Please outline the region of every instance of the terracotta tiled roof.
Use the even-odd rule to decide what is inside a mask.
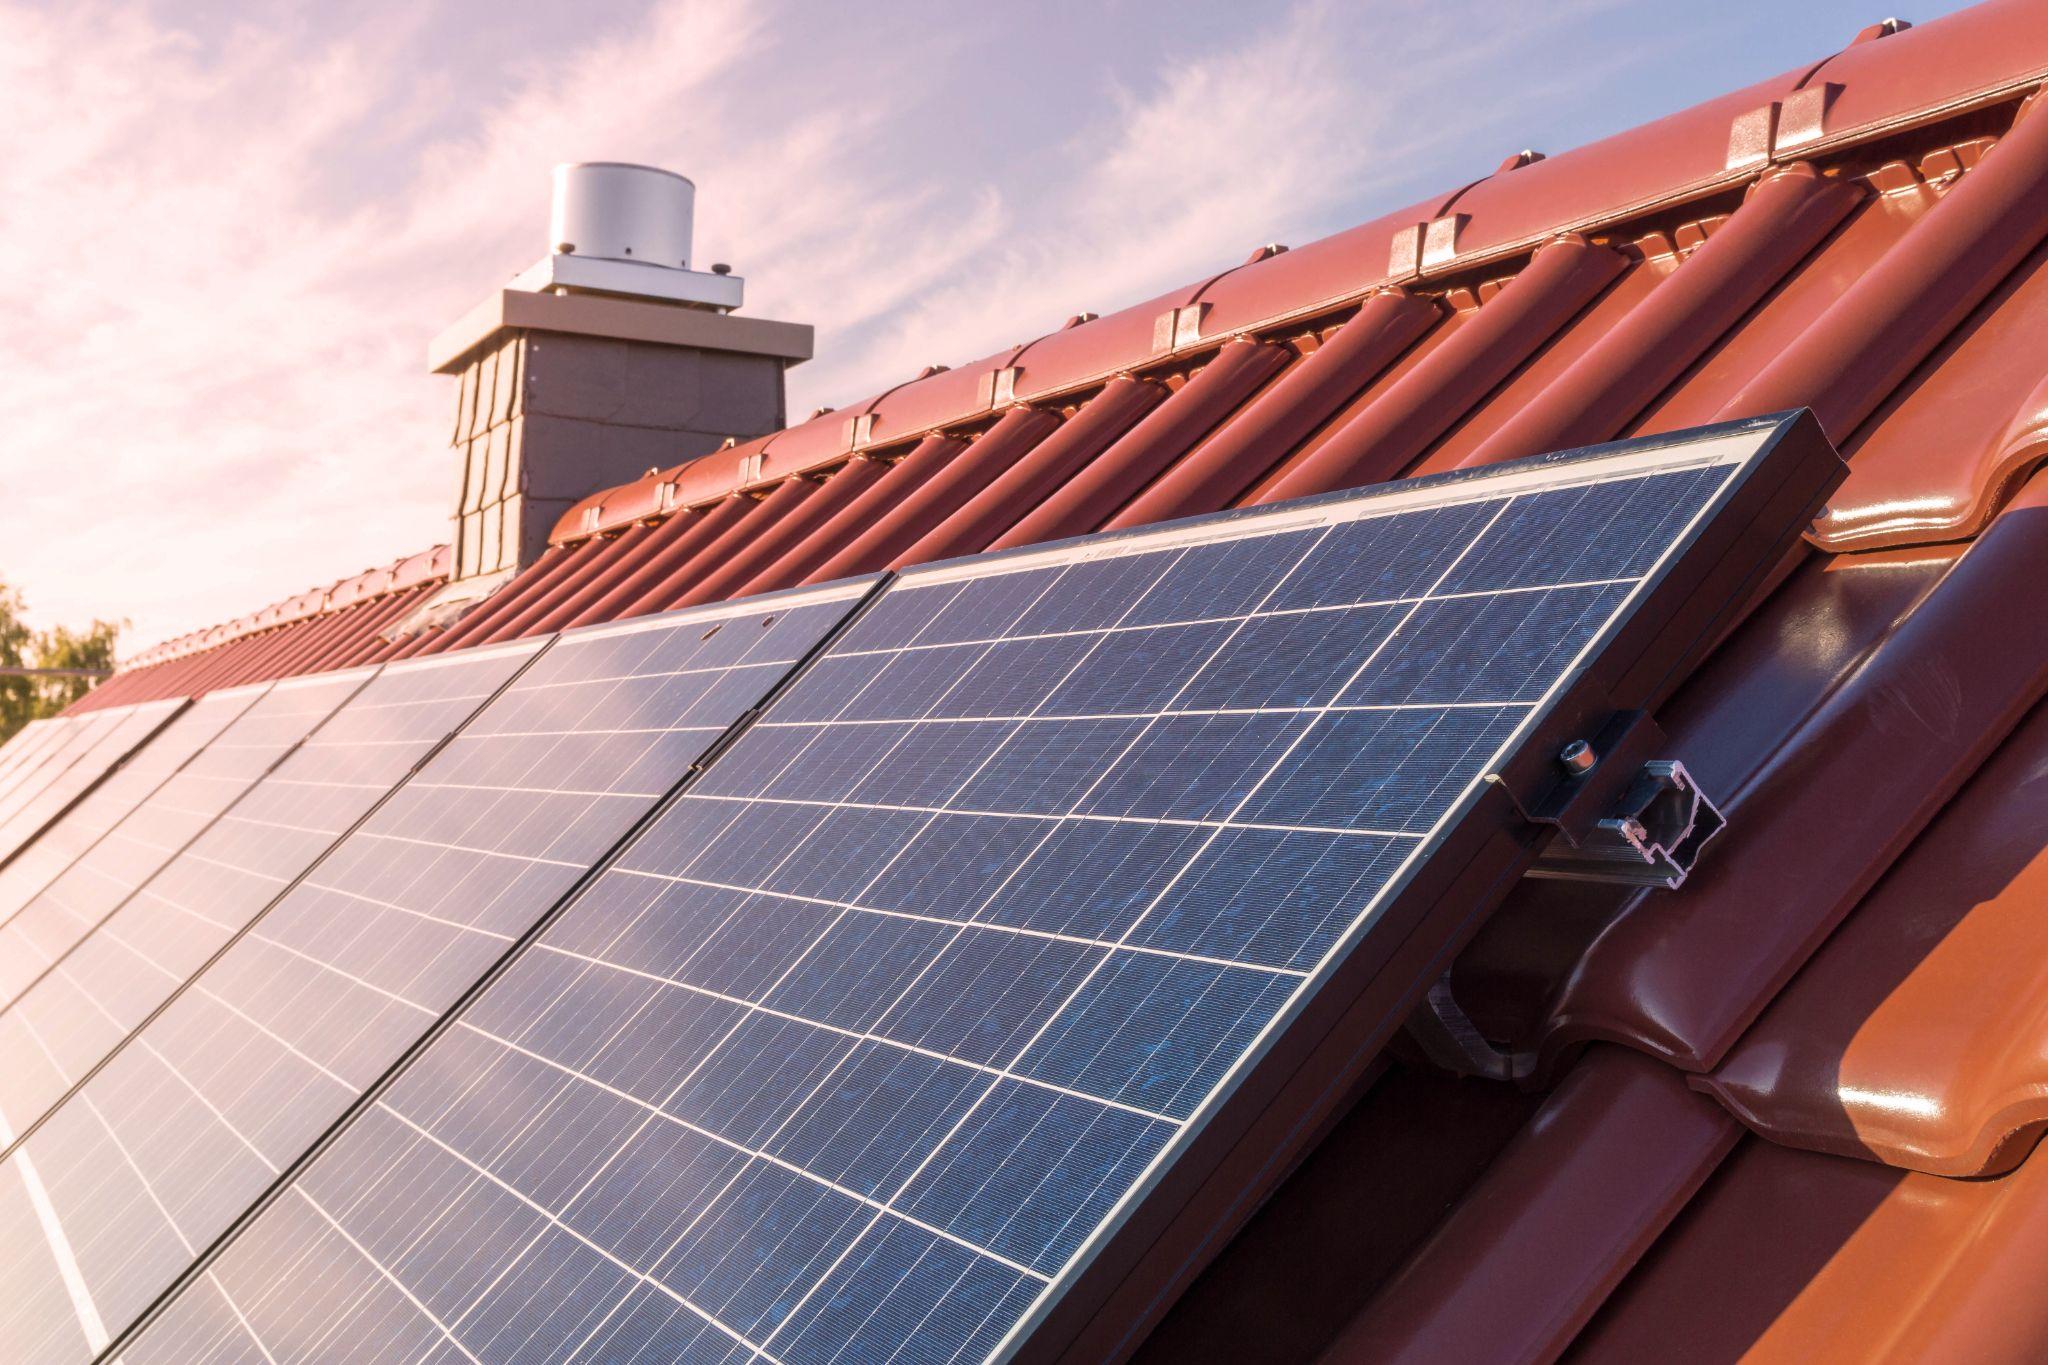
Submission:
[[[1243,1360],[1329,1349],[1338,1360],[1857,1358],[2048,1359],[2048,1309],[2030,1280],[2048,1230],[2048,1160],[2030,1149],[2048,1117],[2048,937],[2044,937],[2048,651],[2048,475],[2048,116],[2024,105],[2048,73],[2048,12],[2038,0],[1998,0],[1915,29],[1874,28],[1826,60],[1573,153],[1509,162],[1480,182],[1293,251],[1269,252],[1184,288],[592,497],[562,519],[542,560],[450,628],[381,641],[433,574],[260,617],[146,657],[94,696],[101,703],[474,644],[847,574],[1794,407],[1812,407],[1852,466],[1807,548],[1659,716],[1680,756],[1727,805],[1732,831],[1680,893],[1524,882],[1456,963],[1453,990],[1489,1038],[1520,1058],[1525,1084],[1444,1077],[1400,1055],[1157,1329],[1144,1355],[1160,1362],[1227,1345]]]
[[[175,696],[378,661],[401,647],[380,633],[407,615],[448,578],[450,547],[439,546],[319,589],[311,590],[220,626],[167,641],[129,660],[122,671],[71,708],[80,711]]]

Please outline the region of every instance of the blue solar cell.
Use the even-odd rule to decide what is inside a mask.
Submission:
[[[1045,881],[1030,889],[1004,881],[1043,839],[1054,836],[1059,826],[1051,821],[991,819],[966,814],[919,814],[913,822],[899,824],[900,815],[886,823],[847,808],[829,817],[839,825],[873,826],[860,866],[840,884],[863,884],[858,872],[869,874],[860,903],[877,910],[920,914],[947,922],[981,918],[1064,932],[1061,917],[1096,914],[1079,903],[1088,893],[1078,886],[1062,889]],[[1111,869],[1107,859],[1097,865],[1105,874]]]
[[[754,1352],[661,1292],[642,1286],[633,1289],[625,1303],[573,1354],[563,1358],[572,1365],[588,1362],[602,1362],[606,1365],[743,1365],[754,1358]]]
[[[1628,592],[1624,584],[1459,598],[1422,604],[1403,626],[1404,648],[1379,662],[1339,697],[1340,704],[1374,705],[1523,702],[1539,701],[1546,686],[1610,618]]]
[[[701,1219],[713,1202],[746,1168],[750,1159],[737,1149],[679,1123],[649,1120],[627,1127],[622,1144],[614,1133],[614,1152],[562,1213],[564,1224],[632,1266],[650,1267]]]
[[[653,1274],[662,1284],[742,1336],[757,1341],[772,1337],[827,1267],[844,1255],[870,1219],[862,1202],[785,1167],[759,1160],[748,1163],[656,1265]]]
[[[1199,825],[1071,819],[1054,822],[1008,821],[994,827],[1029,836],[1029,846],[1018,849],[1013,873],[1000,873],[983,884],[997,888],[972,913],[981,922],[1036,932],[1093,940],[1116,940],[1133,925],[1157,896],[1157,869],[1179,859],[1208,835]]]
[[[1064,677],[1071,684],[1084,675],[1077,667],[1087,658],[1091,672],[1102,640],[1095,634],[1070,634],[991,643],[976,647],[979,657],[961,685],[946,696],[935,698],[929,709],[917,710],[915,697],[891,698],[895,715],[926,715],[934,718],[961,717],[1014,717],[1044,708],[1047,687]],[[1103,709],[1077,693],[1063,699],[1059,712],[1078,716]]]
[[[1238,629],[1235,621],[1221,620],[1117,632],[1092,643],[1085,668],[1074,669],[1075,658],[1060,659],[1058,666],[1037,677],[1025,676],[1036,684],[1031,711],[1034,715],[1081,716],[1127,713],[1155,713],[1176,701],[1186,682],[1183,660],[1214,652]],[[1053,682],[1048,696],[1044,684]]]
[[[1130,941],[1148,948],[1305,971],[1323,956],[1359,906],[1370,902],[1406,858],[1413,845],[1398,838],[1340,832],[1233,827],[1204,838],[1202,848],[1186,861],[1187,873]]]
[[[1482,500],[1388,516],[1367,517],[1335,528],[1305,552],[1298,567],[1275,590],[1264,606],[1270,612],[1408,600],[1436,584],[1473,542],[1497,508]],[[1458,590],[1443,584],[1443,591]]]
[[[1519,499],[1506,508],[1483,542],[1451,568],[1438,590],[1445,593],[1498,591],[1542,583],[1582,583],[1641,576],[1669,549],[1677,533],[1726,475],[1723,469],[1695,469],[1537,493]]]
[[[853,1041],[847,1034],[758,1010],[745,1011],[700,1064],[688,1069],[681,1084],[663,1103],[662,1110],[692,1126],[714,1132],[748,1149],[769,1132],[792,1102],[802,1100],[852,1053]]]
[[[606,1353],[799,1362],[984,1360],[1059,1296],[1373,920],[1570,668],[1632,604],[1755,448],[1721,445],[1641,463],[1525,467],[916,571],[894,582],[291,1187],[341,1226],[472,1227],[472,1241],[505,1247],[496,1284],[532,1285],[536,1306],[458,1292],[436,1314],[466,1348],[539,1312],[602,1318]],[[519,1239],[467,1218],[467,1190],[516,1194],[545,1230]],[[165,1361],[205,1310],[179,1300],[124,1351],[131,1362]],[[261,1292],[345,1331],[353,1310],[274,1275]],[[220,1257],[243,1276],[268,1211]],[[410,1286],[390,1254],[357,1257]],[[426,1144],[394,1145],[394,1124],[432,1135]]]
[[[1044,1026],[1066,997],[1098,967],[1108,950],[1095,945],[991,929],[967,928],[954,931],[935,947],[924,972],[892,1003],[874,1031],[902,1043],[975,1063],[1007,1066]]]
[[[824,1275],[775,1340],[775,1357],[793,1365],[827,1365],[831,1362],[888,1360],[906,1357],[935,1363],[984,1360],[1040,1292],[1040,1282],[1008,1265],[898,1218],[873,1221],[857,1242]],[[948,1306],[944,1314],[932,1311],[938,1303]]]
[[[924,617],[913,639],[922,647],[952,642],[1000,640],[1028,632],[1017,625],[1027,611],[1039,606],[1047,589],[1061,576],[1061,569],[1049,568],[1010,575],[1000,584],[983,585],[972,594],[952,588],[949,602],[934,609],[935,594],[925,594],[920,601],[914,594],[909,608]],[[862,649],[876,647],[852,642],[850,647]],[[912,637],[906,637],[896,643],[910,643]]]
[[[977,611],[976,601],[984,596],[979,585],[971,585],[963,591],[953,616],[960,623],[973,622],[979,629],[961,638],[983,639],[1002,634],[1021,636],[1079,630],[1098,632],[1117,623],[1160,578],[1180,553],[1175,551],[1154,551],[1072,563],[1056,574],[1044,574],[1039,590],[1008,631],[998,629],[1020,594],[1008,586],[993,599],[1000,611]]]
[[[1088,792],[1078,797],[1076,808],[1084,814],[1131,819],[1211,820],[1236,811],[1279,759],[1288,753],[1315,721],[1299,711],[1280,712],[1168,715],[1135,730],[1110,774],[1099,776],[1101,758],[1081,752],[1074,761],[1093,758]]]
[[[1289,755],[1287,781],[1266,785],[1249,799],[1242,812],[1248,822],[1343,829],[1390,830],[1415,835],[1423,834],[1444,812],[1448,797],[1467,786],[1473,766],[1484,762],[1526,718],[1526,706],[1477,706],[1468,708],[1338,712],[1325,715]]]
[[[1330,678],[1351,676],[1384,645],[1391,632],[1404,621],[1404,614],[1392,606],[1341,611],[1311,611],[1248,619],[1189,683],[1177,702],[1183,709],[1305,708],[1328,696]]]
[[[894,1203],[906,1215],[1049,1276],[1069,1257],[1178,1130],[1168,1120],[1005,1079],[997,1084],[969,1121],[954,1131],[939,1158],[924,1165]]]
[[[954,1061],[872,1042],[858,1043],[845,1064],[765,1146],[769,1154],[873,1200],[893,1195],[933,1151],[941,1135],[952,1129],[984,1087],[983,1073]]]
[[[916,747],[914,761],[923,761],[921,783],[931,791],[959,793],[949,804],[965,809],[998,811],[1014,815],[1057,815],[1067,811],[1097,782],[1104,756],[1120,752],[1145,731],[1146,721],[1136,717],[1113,719],[1057,719],[999,726],[976,726],[971,741],[960,736],[963,726],[912,727],[911,735],[931,738]]]
[[[918,918],[880,914],[843,915],[817,905],[793,920],[804,928],[799,952],[784,954],[774,978],[767,982],[763,1005],[852,1032],[865,1032],[883,1023],[885,1003],[903,995],[958,931],[949,926]]]
[[[1128,950],[1114,954],[1058,1003],[1058,1016],[1016,1065],[1022,1074],[1159,1114],[1186,1118],[1300,984],[1293,975]]]

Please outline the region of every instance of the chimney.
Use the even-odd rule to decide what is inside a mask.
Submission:
[[[683,176],[645,166],[593,161],[556,167],[548,255],[478,305],[428,347],[432,370],[461,377],[453,444],[459,479],[451,595],[468,600],[537,559],[561,513],[592,492],[786,425],[783,370],[813,354],[810,326],[736,316],[745,283],[722,264],[703,272],[691,268],[695,186]]]

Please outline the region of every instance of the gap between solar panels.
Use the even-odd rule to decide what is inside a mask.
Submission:
[[[1169,526],[914,569],[892,579],[689,779],[606,853],[307,1147],[108,1349],[134,1363],[224,1358],[265,1338],[348,1340],[360,1352],[585,1355],[622,1359],[1114,1359],[1128,1351],[1298,1157],[1500,895],[1555,838],[1595,845],[1657,734],[1642,719],[1726,628],[1796,542],[1843,470],[1809,415],[1745,422]],[[1608,755],[1573,765],[1576,741]]]

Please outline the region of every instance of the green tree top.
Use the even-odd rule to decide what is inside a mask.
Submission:
[[[0,668],[112,669],[121,623],[96,620],[82,632],[59,626],[38,633],[24,623],[25,601],[20,591],[0,582]],[[0,674],[0,743],[32,720],[59,713],[87,692],[97,681],[89,677],[36,677]]]

